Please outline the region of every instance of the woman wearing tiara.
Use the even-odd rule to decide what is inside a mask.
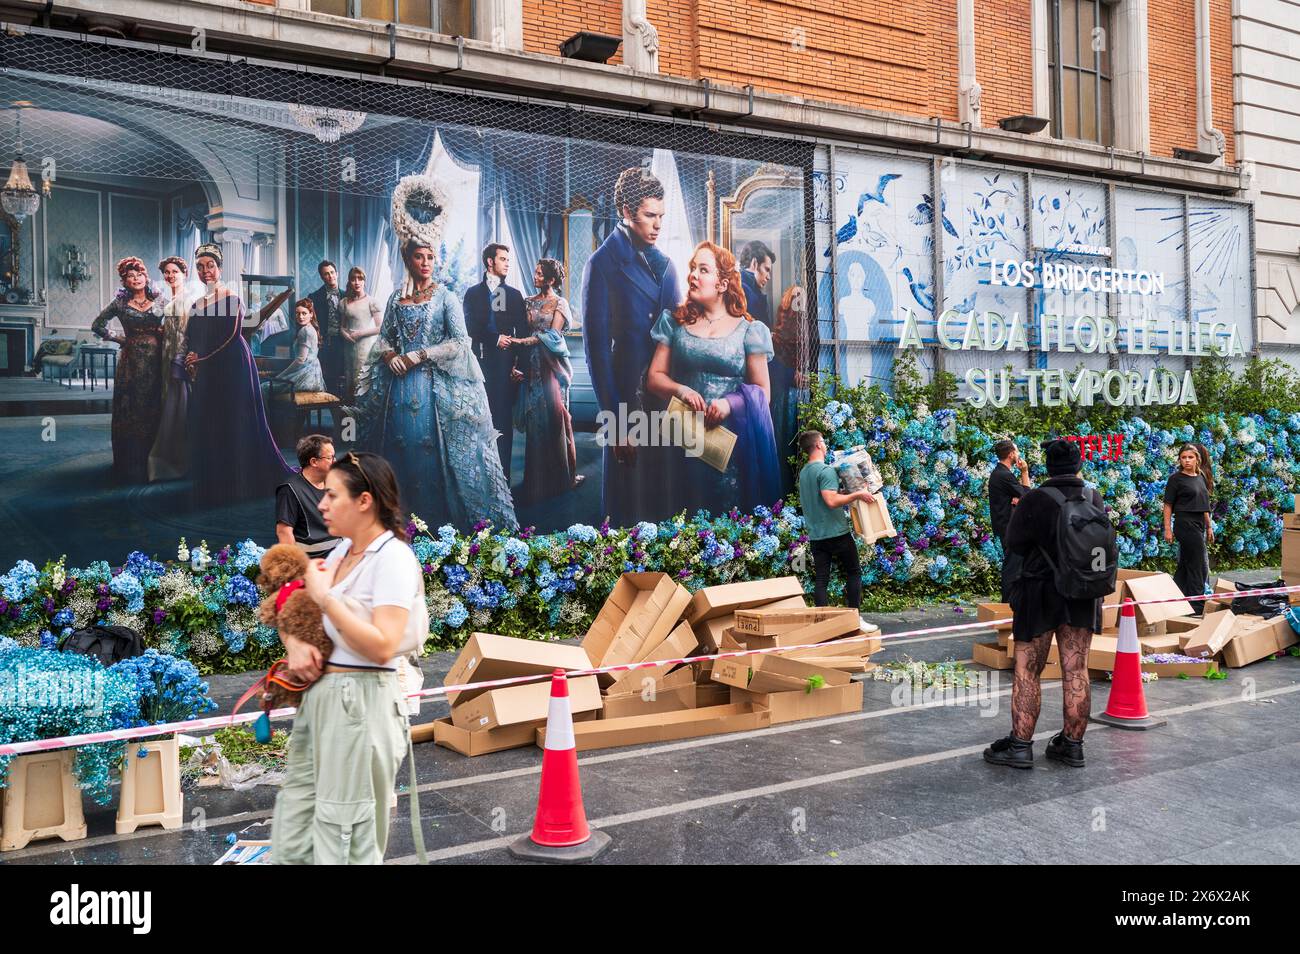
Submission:
[[[190,466],[195,502],[204,505],[222,505],[262,494],[269,499],[275,487],[292,473],[275,444],[267,420],[256,366],[242,334],[245,310],[237,293],[221,283],[222,251],[218,244],[203,244],[196,251],[196,270],[206,293],[192,304],[186,330],[187,352],[184,364],[193,382],[188,409]]]
[[[362,415],[361,445],[389,460],[404,491],[404,507],[433,525],[448,523],[466,531],[478,520],[490,520],[497,529],[515,529],[517,523],[509,488],[500,463],[482,373],[472,353],[459,298],[433,278],[447,201],[440,185],[423,175],[403,178],[394,194],[393,223],[407,275],[402,287],[389,298],[374,351]]]

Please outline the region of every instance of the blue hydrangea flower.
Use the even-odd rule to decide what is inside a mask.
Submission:
[[[137,613],[143,610],[144,604],[144,591],[142,583],[133,573],[124,572],[112,578],[109,584],[110,592],[125,599],[127,612]]]
[[[468,618],[468,612],[463,604],[459,600],[455,600],[444,618],[446,625],[452,628],[458,628],[465,623]]]
[[[227,583],[225,593],[227,602],[234,605],[255,606],[259,604],[261,597],[257,587],[246,577],[242,575],[236,575],[231,577]]]

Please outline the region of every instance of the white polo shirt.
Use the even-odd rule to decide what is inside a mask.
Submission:
[[[395,538],[391,531],[385,531],[366,548],[366,553],[348,575],[331,587],[330,593],[355,600],[371,613],[379,606],[399,606],[409,610],[421,596],[421,568],[418,559],[408,544]],[[353,651],[327,614],[324,618],[324,629],[335,645],[328,662],[337,665],[375,667],[374,661]],[[325,558],[326,570],[332,575],[334,568],[350,552],[351,540],[343,539]],[[395,667],[395,658],[383,663],[387,667]]]

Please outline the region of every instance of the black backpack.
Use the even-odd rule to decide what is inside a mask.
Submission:
[[[1054,584],[1060,595],[1068,599],[1091,599],[1104,598],[1114,591],[1117,578],[1118,554],[1116,533],[1104,508],[1094,500],[1091,493],[1068,498],[1058,488],[1045,486],[1040,489],[1050,494],[1058,502],[1060,510],[1057,528],[1057,552],[1061,562],[1055,561],[1045,548],[1039,547],[1054,574]]]
[[[141,655],[145,652],[142,636],[129,627],[96,625],[75,631],[62,638],[58,644],[59,651],[76,653],[94,657],[107,667],[123,659]]]

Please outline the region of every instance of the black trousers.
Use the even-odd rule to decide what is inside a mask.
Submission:
[[[1009,603],[1012,584],[1019,578],[1023,565],[1023,559],[1022,555],[1005,550],[1004,544],[1004,556],[1001,571],[1001,602]]]
[[[837,564],[846,579],[845,604],[856,609],[861,604],[861,571],[855,537],[851,532],[837,537],[810,541],[814,564],[815,592],[815,606],[828,606],[828,587],[832,564]]]
[[[1173,579],[1184,596],[1200,596],[1204,594],[1208,576],[1206,532],[1203,514],[1175,514],[1171,528],[1178,545],[1178,563]],[[1200,614],[1204,607],[1204,601],[1193,604],[1196,613]]]

